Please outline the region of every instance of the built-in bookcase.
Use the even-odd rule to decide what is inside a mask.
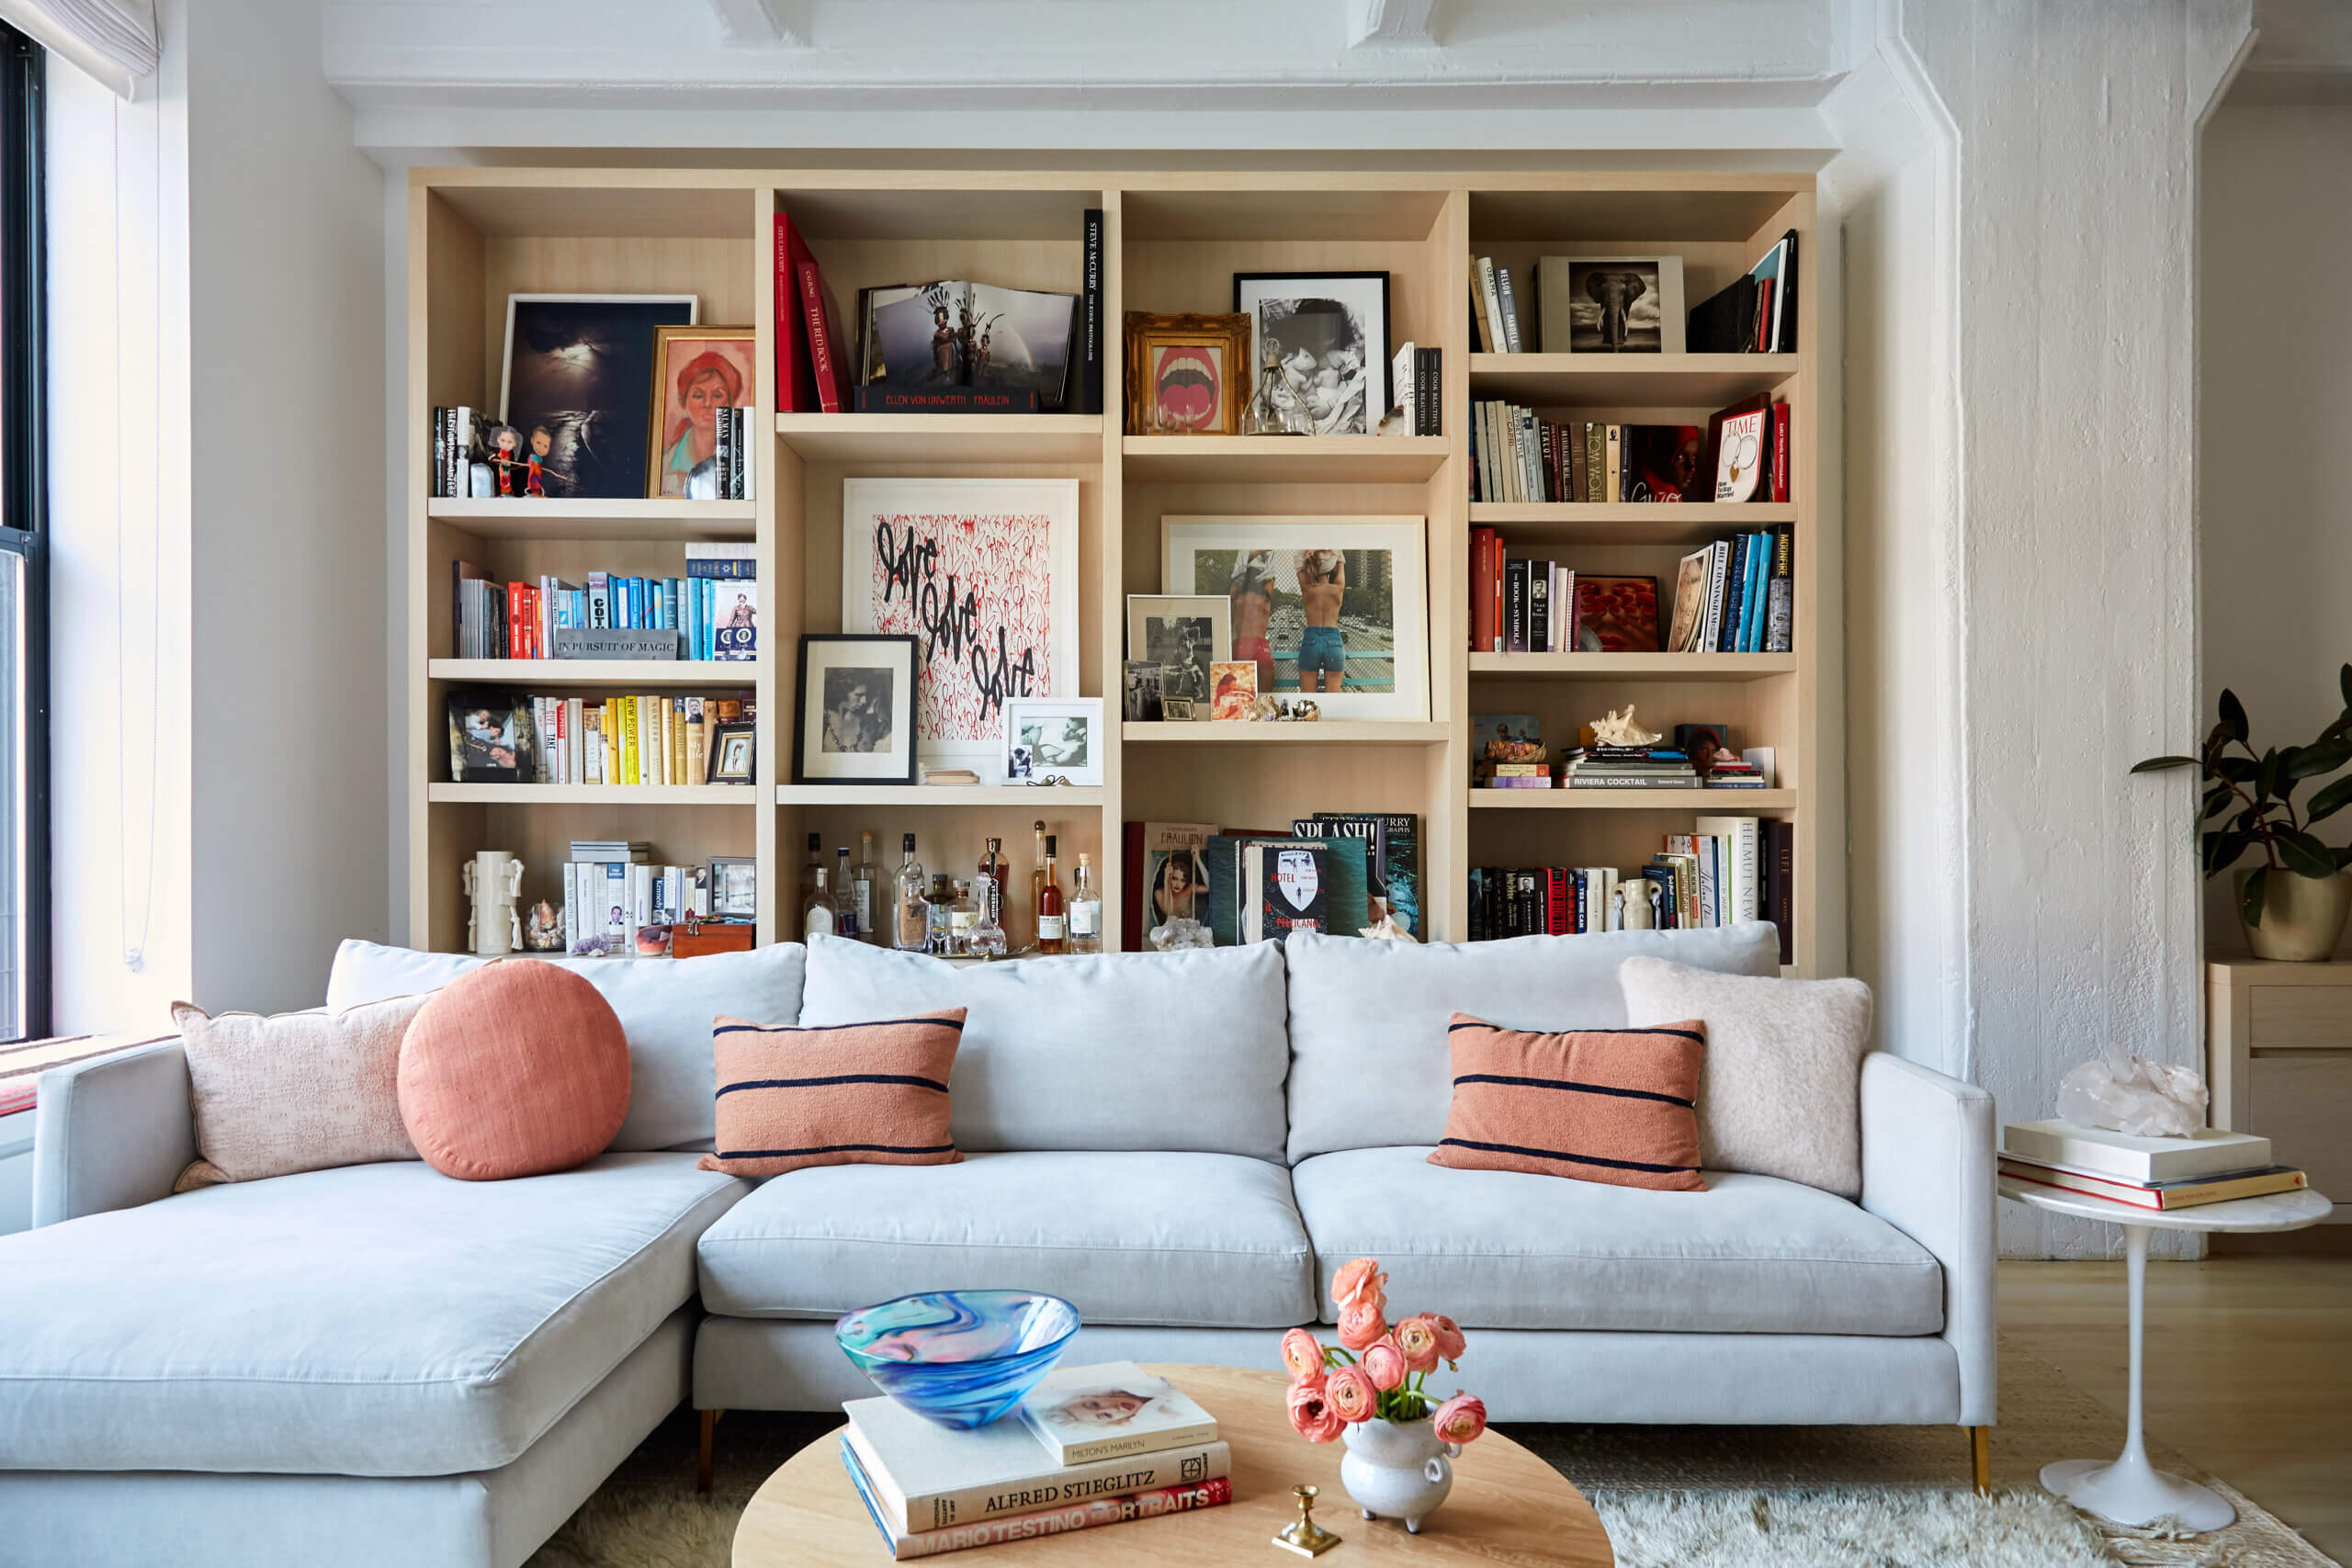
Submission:
[[[1812,179],[1800,175],[1586,173],[1473,175],[819,171],[445,169],[413,175],[408,415],[411,941],[438,950],[464,945],[458,865],[481,847],[523,855],[531,896],[553,896],[571,839],[645,839],[663,862],[752,853],[762,865],[761,942],[797,936],[793,895],[809,831],[831,849],[872,830],[886,863],[912,830],[926,867],[967,875],[990,835],[1005,839],[1023,902],[1035,820],[1102,868],[1110,942],[1118,940],[1123,820],[1196,820],[1278,829],[1316,809],[1410,811],[1422,817],[1425,903],[1441,940],[1466,934],[1466,869],[1480,864],[1638,864],[1697,814],[1761,814],[1796,822],[1797,968],[1814,974],[1843,967],[1842,875],[1825,705],[1837,699],[1838,526],[1817,505],[1816,265],[1801,266],[1798,352],[1770,355],[1474,355],[1467,258],[1487,254],[1531,280],[1536,255],[1670,252],[1682,256],[1688,301],[1704,299],[1793,227],[1804,263],[1817,262]],[[840,629],[840,514],[845,478],[1067,478],[1079,482],[1081,694],[1109,696],[1114,740],[1100,789],[788,785],[798,635]],[[1256,726],[1117,723],[1125,594],[1159,592],[1162,517],[1186,513],[1415,514],[1428,518],[1431,711],[1427,722]],[[767,434],[751,502],[426,501],[432,407],[497,404],[509,292],[697,292],[705,322],[755,321],[763,344],[755,428]],[[776,414],[769,234],[779,203],[790,211],[841,299],[872,285],[953,276],[1075,293],[1080,285],[1082,211],[1105,210],[1106,417]],[[1391,273],[1390,338],[1444,349],[1442,436],[1287,439],[1125,435],[1121,417],[1121,313],[1228,310],[1235,271],[1375,269]],[[1655,574],[1669,606],[1676,561],[1698,544],[1779,522],[1792,525],[1797,544],[1796,650],[1780,655],[1498,655],[1467,650],[1468,531],[1476,525],[1583,570]],[[1788,400],[1796,417],[1791,502],[1776,505],[1471,505],[1466,499],[1470,400],[1503,397],[1563,419],[1697,423],[1724,403],[1763,390]],[[753,539],[763,587],[760,659],[745,666],[449,660],[452,562],[510,577],[603,569],[677,575],[688,541]],[[759,699],[759,787],[458,786],[448,782],[443,694],[457,681],[587,694],[751,691]],[[1651,727],[1720,718],[1778,755],[1775,790],[1655,795],[1470,790],[1472,713],[1539,712],[1552,741],[1630,700]]]

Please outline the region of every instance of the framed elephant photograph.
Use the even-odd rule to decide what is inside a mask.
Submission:
[[[1686,351],[1683,267],[1679,255],[1635,256],[1542,256],[1538,260],[1537,281],[1544,352],[1583,354],[1680,354]]]

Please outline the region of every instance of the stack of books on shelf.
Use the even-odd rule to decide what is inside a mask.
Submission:
[[[2184,1137],[2145,1137],[2052,1119],[2005,1127],[1997,1168],[2003,1178],[2158,1213],[2234,1200],[2298,1190],[2309,1186],[2303,1171],[2273,1163],[2270,1141],[2256,1135],[2210,1129]]]
[[[1300,929],[1354,938],[1385,918],[1419,941],[1428,939],[1419,890],[1419,816],[1411,813],[1323,812],[1293,819],[1288,830],[1227,828],[1206,823],[1125,822],[1124,948],[1134,953],[1203,945],[1231,946],[1283,938]]]
[[[1400,433],[1417,436],[1434,436],[1442,434],[1442,381],[1441,348],[1421,346],[1408,341],[1393,355],[1390,384],[1393,417],[1397,421]]]
[[[1231,1501],[1231,1455],[1212,1416],[1166,1380],[1146,1374],[1130,1361],[1057,1370],[1043,1379],[1013,1416],[968,1431],[938,1427],[885,1397],[848,1402],[840,1449],[843,1465],[894,1560],[901,1561],[1219,1506]]]
[[[1661,745],[1641,746],[1611,746],[1595,744],[1572,749],[1563,755],[1562,785],[1570,789],[1697,788],[1700,778],[1686,752]]]
[[[754,862],[749,857],[721,857],[704,865],[652,864],[650,844],[639,840],[572,840],[563,872],[563,924],[566,952],[581,955],[630,956],[639,954],[638,933],[665,930],[691,916],[702,919],[748,919],[748,915],[729,915],[714,908],[714,889],[735,867],[734,881],[748,882]],[[659,955],[662,948],[657,939],[643,955]]]
[[[1515,278],[1510,266],[1498,266],[1490,257],[1471,257],[1470,294],[1478,352],[1489,354],[1523,353],[1525,341],[1520,327],[1519,294],[1525,280],[1524,274]]]
[[[1794,597],[1793,530],[1782,524],[1770,529],[1714,542],[1682,558],[1679,567],[1673,615],[1665,649],[1668,652],[1788,652],[1792,650]]]
[[[723,727],[747,728],[757,716],[752,698],[693,695],[616,695],[599,699],[526,695],[534,733],[530,746],[531,782],[554,784],[683,785],[728,781],[712,779],[713,740]]]
[[[526,430],[495,421],[485,412],[464,406],[443,406],[432,411],[432,467],[428,493],[435,499],[545,499],[551,435],[543,425]],[[757,445],[752,434],[752,408],[723,407],[714,411],[714,448],[709,463],[698,467],[687,481],[687,500],[752,500],[753,455]]]
[[[1532,408],[1497,400],[1473,403],[1471,431],[1470,500],[1498,503],[1788,502],[1791,405],[1759,399],[1736,404],[1712,416],[1707,426],[1553,421]]]
[[[1691,833],[1663,835],[1663,846],[1649,863],[1630,874],[1610,867],[1479,867],[1469,873],[1469,935],[1472,942],[1525,935],[1563,935],[1624,929],[1623,900],[1637,897],[1650,903],[1652,929],[1703,929],[1768,919],[1780,928],[1782,963],[1792,963],[1793,902],[1793,840],[1790,824],[1754,818],[1700,817]]]
[[[758,596],[755,559],[748,544],[686,544],[684,577],[652,578],[589,571],[581,583],[545,574],[531,581],[502,581],[484,576],[470,561],[453,562],[452,654],[455,658],[526,660],[612,657],[746,662],[755,658]],[[615,631],[633,634],[623,640],[610,637]]]

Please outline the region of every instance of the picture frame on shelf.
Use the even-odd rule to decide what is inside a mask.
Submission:
[[[1131,311],[1125,316],[1126,433],[1144,435],[1237,434],[1251,384],[1250,369],[1250,319],[1245,312],[1165,314]]]
[[[1055,479],[845,479],[842,519],[842,623],[844,633],[906,635],[922,640],[916,669],[916,760],[924,766],[969,768],[986,777],[1001,770],[1004,706],[1012,698],[1075,695],[1079,688],[1079,481]]]
[[[801,784],[836,782],[912,784],[918,782],[915,711],[920,638],[902,634],[803,634],[800,638],[793,783]]]
[[[1256,375],[1271,353],[1310,416],[1313,435],[1372,434],[1388,406],[1390,273],[1368,271],[1239,272],[1234,275],[1233,309],[1250,317],[1250,379],[1240,393],[1246,401]]]
[[[747,405],[756,388],[757,341],[755,326],[665,325],[657,328],[649,405],[646,497],[684,499],[695,493],[694,479],[702,476],[711,495],[718,465],[718,424],[725,411]]]
[[[1171,698],[1181,705],[1185,717],[1205,719],[1213,692],[1209,664],[1226,655],[1231,645],[1229,602],[1223,595],[1177,594],[1127,595],[1126,649],[1128,660],[1154,661],[1161,666],[1160,698],[1163,717],[1173,719],[1178,716],[1167,706]]]
[[[654,401],[649,395],[656,362],[656,337],[662,326],[690,326],[697,321],[698,297],[692,294],[582,294],[515,293],[507,297],[498,419],[516,428],[522,450],[540,453],[541,480],[546,495],[556,498],[645,500]]]
[[[750,722],[720,722],[713,727],[708,742],[708,783],[719,784],[756,784],[756,756],[755,726]]]
[[[1064,783],[1074,785],[1101,785],[1105,744],[1102,698],[1013,698],[1005,705],[1003,772],[1006,784]]]
[[[1125,662],[1123,675],[1123,719],[1128,722],[1160,722],[1163,717],[1163,693],[1164,667],[1156,661],[1132,659]]]
[[[756,919],[757,907],[758,865],[755,856],[713,856],[708,863],[709,890],[711,919],[722,920],[747,921]]]
[[[451,782],[458,783],[531,784],[536,780],[536,732],[531,706],[505,693],[459,689],[447,694],[447,705]]]
[[[1162,586],[1169,594],[1222,595],[1227,603],[1229,636],[1216,659],[1256,663],[1259,696],[1312,695],[1325,719],[1425,721],[1430,706],[1426,519],[1419,515],[1164,516]]]
[[[1652,254],[1537,258],[1538,301],[1544,353],[1679,355],[1685,351],[1687,319],[1681,256]]]

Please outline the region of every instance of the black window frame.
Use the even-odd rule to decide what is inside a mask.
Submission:
[[[24,883],[25,984],[23,1038],[43,1038],[52,1032],[50,781],[50,633],[46,404],[45,50],[17,29],[0,22],[0,550],[20,555],[25,562],[26,653],[24,661],[26,732]]]

